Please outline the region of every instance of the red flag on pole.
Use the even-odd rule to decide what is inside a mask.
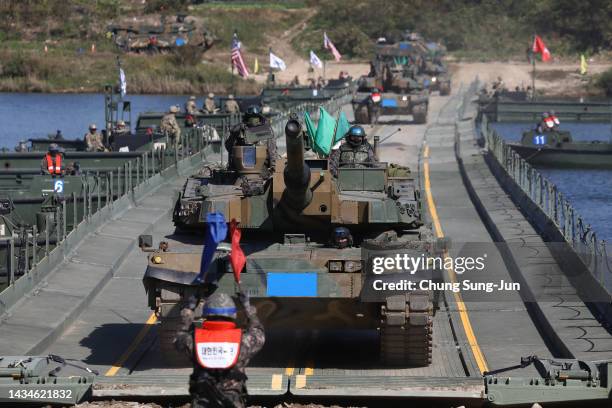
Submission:
[[[240,275],[246,263],[246,258],[240,246],[241,232],[237,226],[237,222],[233,218],[230,224],[231,247],[230,262],[233,269],[236,282],[240,284]]]
[[[534,53],[540,53],[543,62],[548,62],[551,58],[551,54],[547,47],[545,45],[542,39],[537,35],[536,35],[534,39],[533,45],[532,49]]]

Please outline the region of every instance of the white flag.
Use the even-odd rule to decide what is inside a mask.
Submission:
[[[124,97],[125,97],[127,91],[127,87],[125,74],[122,68],[119,68],[120,91],[122,99]]]
[[[315,67],[320,68],[322,68],[323,65],[322,62],[315,53],[311,50],[310,53],[310,64]]]
[[[286,65],[284,61],[280,58],[271,52],[270,53],[270,67],[273,68],[277,68],[283,71],[286,69]]]

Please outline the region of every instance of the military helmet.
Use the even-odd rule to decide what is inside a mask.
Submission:
[[[349,129],[347,133],[346,138],[349,143],[353,145],[358,145],[362,144],[366,136],[365,130],[361,126],[357,125],[352,125]]]
[[[169,112],[172,113],[176,113],[180,110],[179,109],[176,105],[172,105],[171,107],[170,105]]]
[[[234,99],[234,95],[233,94],[229,94],[228,97],[228,99],[233,100]]]
[[[93,123],[89,125],[89,130],[97,130],[97,127],[95,123]]]
[[[237,315],[237,311],[236,306],[232,298],[228,294],[217,291],[206,299],[202,312],[203,317],[208,318],[214,317],[229,318],[235,320]]]
[[[549,113],[547,112],[543,112],[541,116],[543,120],[544,119],[549,117]]]
[[[58,144],[55,143],[51,143],[48,148],[48,151],[51,152],[59,152],[60,150]]]
[[[196,100],[196,97],[192,95],[193,96],[188,97],[190,98],[188,99],[193,101]]]
[[[364,138],[366,135],[365,131],[362,126],[356,125],[354,125],[349,128],[347,135],[350,136]]]
[[[117,123],[117,127],[125,127],[126,125],[125,121],[121,120],[120,119]]]
[[[212,98],[210,99],[214,98],[214,93],[210,92],[209,94],[208,92],[208,98]]]
[[[332,233],[331,241],[333,246],[340,249],[351,247],[353,244],[353,238],[351,234],[349,229],[345,227],[336,227]]]

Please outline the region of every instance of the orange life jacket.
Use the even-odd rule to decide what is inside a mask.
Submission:
[[[201,328],[196,328],[194,337],[196,360],[203,368],[210,369],[228,369],[232,367],[237,363],[240,352],[240,347],[242,335],[242,330],[236,327],[235,323],[222,321],[205,321]]]
[[[61,175],[62,171],[61,155],[60,154],[56,154],[55,156],[56,160],[53,160],[53,156],[49,153],[45,155],[47,167],[49,174],[54,175]]]

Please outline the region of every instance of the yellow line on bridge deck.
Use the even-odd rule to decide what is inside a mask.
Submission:
[[[469,344],[479,369],[483,373],[489,369],[483,353],[477,341],[476,335],[473,330],[467,309],[460,293],[456,292],[454,295],[461,321]],[[423,163],[425,192],[429,210],[433,223],[435,231],[437,237],[443,238],[444,234],[441,225],[431,190],[429,159],[430,147],[425,145],[423,153],[424,162]],[[452,282],[456,282],[456,275],[453,269],[446,269]],[[448,252],[445,250],[444,257],[448,256]]]
[[[105,376],[114,376],[122,367],[139,345],[143,339],[147,334],[152,326],[157,320],[156,314],[152,313],[146,322],[144,326],[137,335],[132,342],[128,348],[120,357],[117,361],[105,374]]]

